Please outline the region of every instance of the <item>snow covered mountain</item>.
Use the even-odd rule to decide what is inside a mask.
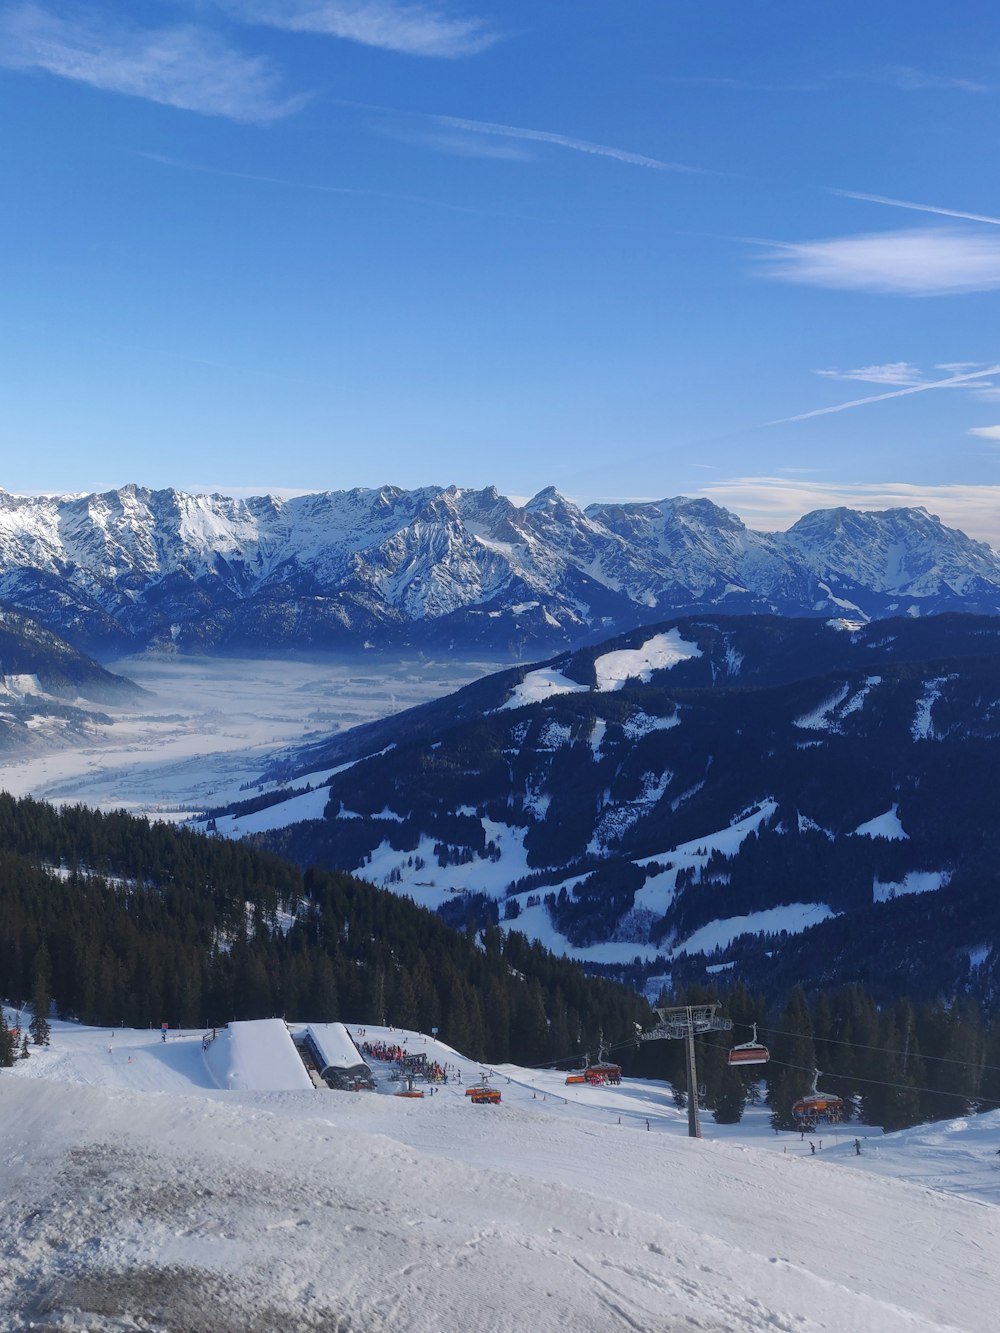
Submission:
[[[476,682],[451,696],[311,746],[298,756],[298,786],[306,773],[329,788],[323,819],[317,819],[316,791],[282,806],[279,795],[215,817],[215,829],[235,837],[252,833],[298,861],[347,868],[463,922],[470,912],[511,924],[550,947],[641,985],[648,976],[700,982],[722,967],[767,990],[781,980],[823,976],[830,985],[861,979],[882,997],[983,989],[1000,983],[1000,902],[991,886],[1000,845],[992,809],[1000,778],[1000,619],[966,616],[910,617],[858,626],[854,622],[715,615],[685,618]]]
[[[50,744],[61,745],[87,734],[95,717],[90,705],[129,705],[145,692],[132,682],[109,671],[35,621],[17,611],[0,608],[0,750],[36,748]]]
[[[956,610],[993,614],[1000,611],[1000,557],[918,508],[865,513],[841,509],[808,514],[786,533],[754,533],[732,514],[702,498],[579,508],[549,487],[520,507],[494,490],[429,487],[408,491],[392,487],[313,494],[285,501],[268,495],[244,500],[128,486],[108,493],[68,497],[19,497],[0,491],[0,596],[74,642],[105,654],[170,642],[181,649],[462,645],[520,651],[571,646],[674,614],[704,609],[824,616],[848,612],[861,619]]]

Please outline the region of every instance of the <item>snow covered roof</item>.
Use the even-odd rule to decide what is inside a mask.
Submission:
[[[262,1020],[236,1021],[217,1031],[217,1036],[209,1041],[205,1050],[205,1060],[217,1086],[232,1090],[271,1091],[313,1090],[313,1085],[284,1022],[275,1018]]]
[[[323,1057],[324,1067],[330,1066],[341,1069],[352,1069],[366,1064],[364,1059],[344,1025],[336,1023],[310,1024],[306,1030],[318,1053]]]

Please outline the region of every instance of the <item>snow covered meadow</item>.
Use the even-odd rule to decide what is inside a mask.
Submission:
[[[205,1057],[201,1032],[112,1031],[55,1023],[51,1046],[0,1075],[0,1189],[6,1204],[0,1216],[0,1328],[116,1331],[343,1330],[643,1330],[652,1333],[912,1333],[949,1330],[993,1333],[1000,1252],[1000,1111],[889,1135],[851,1125],[817,1134],[817,1153],[797,1134],[774,1135],[761,1108],[733,1127],[703,1121],[704,1139],[692,1141],[665,1085],[628,1080],[620,1087],[566,1087],[562,1073],[501,1066],[492,1071],[501,1106],[475,1106],[462,1094],[481,1066],[422,1034],[367,1028],[367,1038],[392,1040],[449,1066],[449,1082],[421,1100],[396,1099],[388,1065],[374,1060],[378,1092],[291,1091],[267,1058],[254,1059],[254,1025],[248,1025],[229,1062],[256,1091],[220,1091],[229,1076],[224,1056]]]

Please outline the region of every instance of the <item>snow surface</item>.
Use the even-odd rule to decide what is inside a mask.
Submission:
[[[783,931],[789,934],[800,933],[835,915],[831,908],[822,904],[792,903],[744,915],[716,920],[696,930],[684,940],[683,947],[676,952],[685,953],[710,952],[716,948],[725,948],[742,934],[771,933],[777,934]]]
[[[794,720],[794,725],[802,729],[811,730],[824,730],[829,728],[831,723],[830,715],[847,697],[849,690],[849,685],[845,684],[838,689],[836,693],[828,698],[814,710]]]
[[[902,881],[884,882],[875,877],[873,884],[873,901],[882,902],[904,895],[937,891],[944,887],[951,881],[951,871],[913,871],[906,874]]]
[[[907,840],[909,836],[904,829],[898,816],[898,803],[893,803],[889,810],[860,825],[852,831],[854,836],[882,837],[891,840]]]
[[[252,834],[286,827],[291,824],[304,821],[322,819],[331,794],[327,787],[320,787],[276,804],[249,814],[216,817],[214,830],[225,837],[238,838]],[[206,827],[202,821],[196,821],[195,826],[201,828]]]
[[[526,674],[521,682],[515,686],[510,696],[496,711],[506,711],[532,704],[560,693],[586,692],[588,687],[571,680],[554,668],[541,668]]]
[[[327,1064],[344,1069],[352,1069],[364,1063],[364,1059],[343,1023],[336,1022],[309,1024],[306,1029],[314,1041],[317,1051],[324,1056]]]
[[[440,867],[434,849],[437,837],[424,834],[415,850],[399,851],[384,840],[372,853],[370,860],[356,872],[360,877],[434,910],[463,892],[474,891],[506,903],[509,884],[532,873],[524,843],[527,829],[482,818],[485,841],[494,843],[499,853],[497,860],[477,857],[468,864]],[[517,930],[555,953],[587,963],[624,963],[669,958],[684,941],[654,945],[639,941],[613,940],[590,946],[576,946],[552,925],[543,897],[564,887],[570,892],[585,876],[575,874],[542,889],[532,888],[510,896],[518,903],[519,916],[506,921],[501,910],[500,928]],[[671,868],[649,876],[635,897],[635,910],[662,915],[675,894],[677,871],[684,866],[701,872],[715,849],[728,856],[734,855],[745,838],[772,820],[778,807],[770,796],[728,827],[635,861],[640,867],[670,863]],[[821,904],[774,909],[774,913],[761,914],[768,923],[747,928],[799,932],[809,924],[808,914],[829,915],[829,909]],[[637,818],[656,795],[655,785],[650,785],[637,803],[616,813],[623,825],[631,818]],[[539,801],[538,814],[545,814]],[[539,900],[529,907],[529,898]]]
[[[617,650],[597,658],[594,664],[598,691],[618,690],[630,679],[637,679],[648,684],[653,671],[670,668],[683,661],[703,655],[698,645],[681,639],[678,628],[650,637],[640,648]]]
[[[313,1085],[295,1048],[286,1025],[280,1018],[248,1021],[234,1021],[223,1029],[214,1029],[202,1038],[205,1063],[216,1085],[221,1089],[251,1091],[278,1091],[311,1089]]]
[[[911,734],[914,740],[934,739],[932,713],[934,705],[940,697],[944,684],[955,677],[946,677],[933,678],[925,682],[923,694],[917,702],[914,720],[911,726]]]
[[[449,1082],[419,1101],[394,1098],[389,1066],[373,1061],[379,1092],[223,1092],[211,1087],[198,1033],[115,1032],[54,1023],[52,1046],[0,1075],[0,1197],[0,1331],[34,1328],[110,1333],[144,1329],[168,1333],[458,1332],[703,1333],[991,1333],[996,1326],[996,1274],[1000,1256],[999,1111],[892,1134],[853,1124],[815,1136],[816,1155],[798,1134],[773,1134],[764,1108],[751,1108],[739,1126],[719,1126],[706,1114],[701,1141],[692,1140],[665,1084],[629,1079],[619,1088],[566,1087],[563,1073],[497,1065],[491,1076],[503,1099],[499,1107],[473,1107],[463,1093],[482,1067],[421,1034],[368,1027],[368,1038],[395,1041],[449,1066]]]
[[[595,660],[596,691],[603,692],[620,690],[629,679],[638,679],[648,684],[653,671],[670,668],[685,660],[703,655],[697,645],[683,640],[675,628],[650,638],[640,648],[619,650],[605,654]],[[589,687],[573,681],[554,668],[546,667],[528,672],[497,711],[506,711],[541,701],[556,694],[588,691]]]

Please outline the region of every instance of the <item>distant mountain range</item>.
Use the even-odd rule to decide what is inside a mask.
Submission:
[[[712,611],[869,619],[955,611],[1000,613],[1000,557],[917,507],[866,513],[840,508],[809,513],[785,533],[754,533],[732,514],[703,498],[578,508],[550,487],[520,507],[491,488],[372,489],[321,493],[285,500],[267,496],[246,500],[129,486],[100,495],[24,498],[0,491],[0,602],[20,608],[80,647],[104,656],[160,644],[193,651],[381,648],[484,649],[533,655],[591,641],[675,614]]]
[[[1000,827],[995,816],[1000,780],[1000,619],[959,615],[855,622],[712,615],[676,619],[533,666],[500,672],[445,698],[310,747],[281,778],[289,789],[215,815],[213,828],[233,836],[249,833],[296,860],[348,869],[440,909],[455,922],[494,914],[544,943],[642,985],[669,973],[677,984],[730,973],[771,992],[802,978],[826,986],[858,981],[880,996],[973,992],[993,1003],[1000,978]]]

